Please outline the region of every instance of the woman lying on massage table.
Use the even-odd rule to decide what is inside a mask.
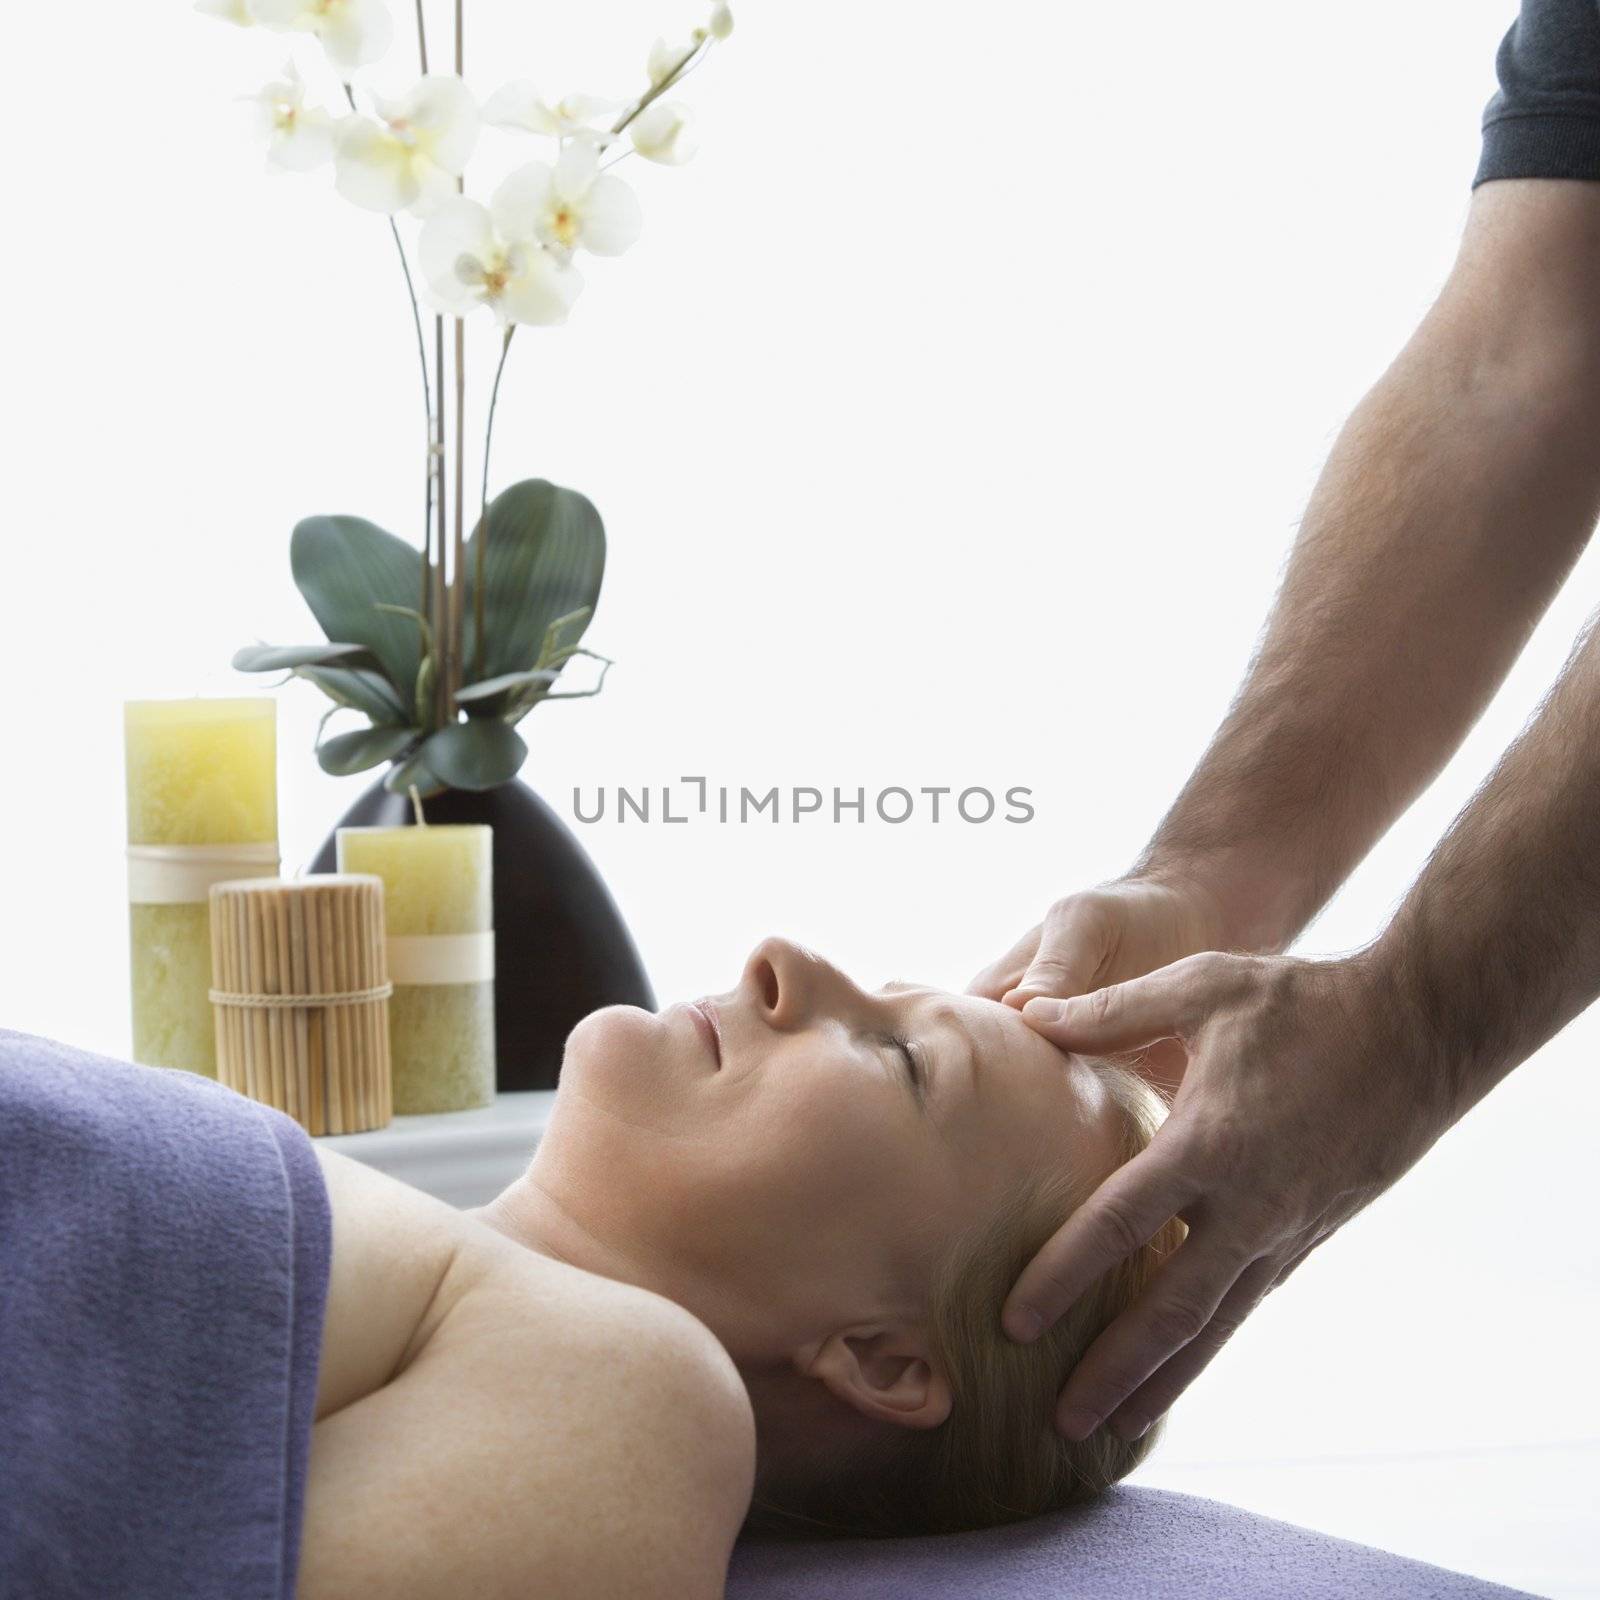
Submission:
[[[1154,1440],[1123,1443],[1105,1429],[1076,1445],[1055,1434],[1050,1412],[1068,1367],[1182,1237],[1179,1222],[1086,1295],[1050,1336],[1019,1346],[1000,1327],[1000,1306],[1024,1263],[1098,1180],[1150,1140],[1162,1103],[1131,1071],[1061,1054],[1007,1006],[902,983],[866,992],[817,955],[775,937],[759,944],[730,992],[657,1014],[616,1006],[589,1015],[569,1036],[553,1114],[528,1170],[487,1207],[463,1213],[320,1146],[333,1215],[333,1251],[300,1558],[300,1600],[361,1596],[722,1596],[729,1552],[741,1529],[862,1535],[952,1532],[1010,1522],[1089,1497],[1133,1468]]]

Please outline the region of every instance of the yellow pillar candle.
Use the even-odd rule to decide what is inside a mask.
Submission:
[[[277,875],[276,702],[269,698],[128,701],[124,710],[129,876],[133,1059],[217,1077],[215,1031],[211,1003],[210,884],[230,878]]]
[[[492,1103],[495,1091],[494,961],[492,874],[492,829],[487,825],[422,825],[385,828],[349,827],[337,831],[337,871],[377,875],[384,880],[388,970],[394,988],[389,1008],[394,1114],[407,1115],[470,1109]]]

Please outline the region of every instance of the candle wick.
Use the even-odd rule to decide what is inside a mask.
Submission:
[[[426,826],[426,819],[424,814],[420,795],[416,784],[410,784],[409,789],[414,809],[416,826]]]

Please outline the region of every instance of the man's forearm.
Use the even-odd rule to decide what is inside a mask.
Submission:
[[[1317,485],[1256,657],[1229,715],[1135,871],[1192,881],[1215,900],[1226,943],[1255,951],[1285,949],[1403,809],[1432,780],[1476,720],[1581,550],[1600,508],[1600,184],[1489,184],[1480,190],[1451,282],[1400,357],[1351,416]]]
[[[1393,1013],[1407,1018],[1436,1053],[1458,1116],[1600,994],[1600,629],[1592,620],[1545,704],[1441,842],[1382,937],[1353,961],[1366,968]]]

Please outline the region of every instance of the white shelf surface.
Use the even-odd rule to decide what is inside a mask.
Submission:
[[[459,1112],[395,1117],[387,1127],[358,1134],[320,1136],[318,1141],[462,1209],[487,1204],[525,1169],[546,1126],[556,1091],[501,1092],[490,1106]]]

